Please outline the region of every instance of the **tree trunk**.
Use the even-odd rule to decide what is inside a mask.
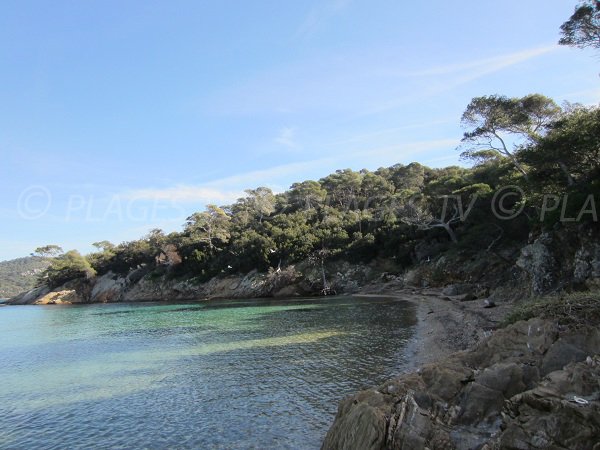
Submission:
[[[575,184],[573,179],[571,175],[568,170],[567,166],[561,161],[558,161],[558,164],[562,171],[566,177],[567,178],[568,186],[572,186]]]

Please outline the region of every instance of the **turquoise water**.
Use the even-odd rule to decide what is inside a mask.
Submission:
[[[345,395],[380,382],[410,365],[406,349],[416,322],[414,310],[407,302],[380,298],[341,297],[284,301],[224,301],[188,304],[125,304],[66,306],[5,306],[0,308],[0,448],[104,448],[317,449],[334,417],[338,401]]]

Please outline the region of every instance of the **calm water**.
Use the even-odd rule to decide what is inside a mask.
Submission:
[[[411,304],[391,299],[341,297],[287,301],[225,301],[197,304],[126,304],[71,306],[0,306],[0,448],[188,448],[217,449],[318,448],[335,414],[338,401],[347,394],[380,382],[410,365],[406,347],[414,332],[415,316]]]

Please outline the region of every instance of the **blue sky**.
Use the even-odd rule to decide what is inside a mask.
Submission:
[[[115,243],[140,237],[153,227],[179,231],[187,216],[210,203],[229,204],[246,189],[266,185],[279,192],[294,182],[319,178],[339,168],[367,169],[414,161],[437,167],[460,163],[455,148],[462,134],[459,119],[471,97],[498,93],[516,97],[537,91],[558,100],[591,104],[600,102],[598,56],[591,52],[557,46],[559,25],[569,17],[576,3],[563,0],[424,2],[346,0],[296,1],[50,1],[4,0],[0,6],[0,260],[27,255],[40,245],[55,244],[88,252],[92,242],[107,239]]]

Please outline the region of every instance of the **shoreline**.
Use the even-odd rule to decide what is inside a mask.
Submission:
[[[494,308],[483,308],[483,299],[468,301],[459,301],[458,296],[450,297],[443,295],[441,289],[428,289],[402,288],[400,289],[385,289],[376,293],[358,293],[352,295],[364,297],[392,297],[409,302],[415,306],[417,320],[415,334],[411,343],[407,346],[407,350],[411,356],[412,363],[407,372],[413,371],[424,365],[434,363],[442,360],[454,353],[469,349],[497,329],[502,319],[510,312],[512,306],[509,302],[497,304]]]

